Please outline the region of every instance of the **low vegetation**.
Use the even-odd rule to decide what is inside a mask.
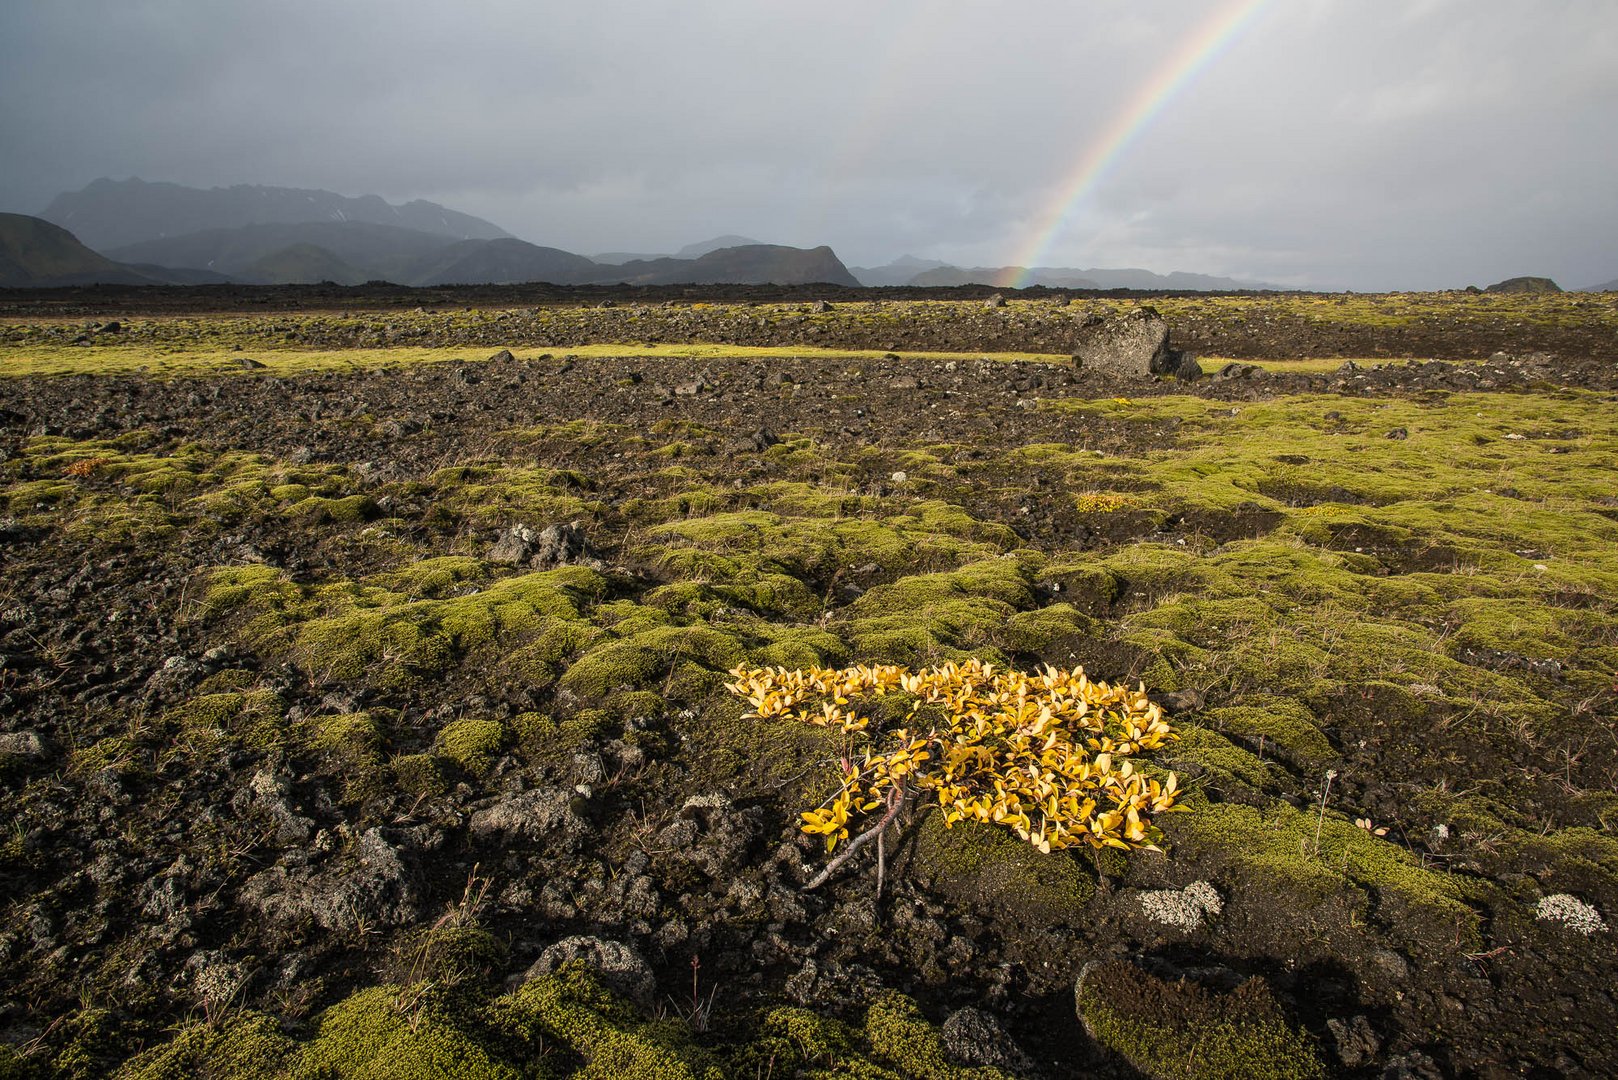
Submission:
[[[0,379],[0,519],[7,571],[0,593],[0,775],[10,825],[0,849],[0,971],[10,989],[0,1076],[379,1075],[971,1077],[1104,1074],[1305,1076],[1400,1061],[1521,1071],[1555,1053],[1596,1074],[1618,1067],[1610,1010],[1563,1011],[1615,975],[1605,932],[1617,911],[1618,506],[1609,481],[1618,447],[1612,388],[1537,376],[1497,389],[1353,384],[1307,393],[1065,384],[1058,365],[754,359],[710,364],[708,389],[645,398],[644,360],[545,361],[338,368],[265,352],[272,373]],[[1455,297],[1176,299],[1170,319],[1322,318],[1338,328],[1455,309]],[[132,323],[128,355],[216,356],[335,315]],[[1478,297],[1467,318],[1607,319],[1609,299]],[[13,326],[0,367],[20,357],[115,354]],[[496,342],[506,321],[466,312],[443,316],[469,343]],[[580,539],[552,550],[512,537],[570,523]],[[576,937],[599,942],[593,966],[555,950]]]

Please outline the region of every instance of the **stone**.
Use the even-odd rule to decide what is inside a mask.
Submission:
[[[1161,374],[1170,375],[1180,382],[1192,382],[1203,377],[1205,373],[1196,356],[1188,352],[1172,350],[1164,370]]]
[[[267,365],[255,359],[248,357],[240,357],[235,360],[236,366],[243,369],[253,370],[258,369],[264,369]]]
[[[503,564],[518,565],[527,561],[538,536],[529,526],[519,523],[508,528],[495,543],[486,556],[489,561]]]
[[[544,787],[503,796],[495,803],[473,813],[470,820],[470,831],[476,838],[504,842],[516,839],[540,841],[558,834],[575,835],[583,832],[586,824],[572,808],[573,792],[563,787]]]
[[[521,981],[528,982],[551,973],[569,961],[580,961],[595,972],[604,986],[628,998],[647,1010],[656,1005],[656,979],[648,962],[629,944],[593,936],[572,936],[548,946],[524,974]]]
[[[547,569],[574,563],[590,563],[596,558],[586,539],[582,520],[552,525],[536,532],[532,527],[522,523],[515,524],[502,533],[486,557],[492,562],[525,566],[535,569]]]
[[[26,730],[0,733],[0,755],[28,760],[42,760],[50,757],[53,751],[52,743],[45,737],[36,732]]]
[[[996,293],[987,298],[984,303],[984,306],[990,308],[1000,308],[1006,306],[1006,301],[1002,294]]]
[[[1332,1018],[1327,1020],[1326,1025],[1335,1045],[1334,1049],[1341,1064],[1346,1068],[1353,1069],[1373,1062],[1381,1047],[1381,1041],[1364,1015],[1357,1015],[1347,1020]]]
[[[487,358],[489,363],[508,363],[512,362],[516,359],[509,349],[503,349]]]
[[[779,443],[780,439],[775,433],[767,428],[760,428],[755,431],[733,440],[727,446],[728,451],[733,454],[743,454],[761,452]]]
[[[1142,306],[1120,318],[1110,319],[1093,316],[1086,318],[1080,325],[1073,357],[1075,367],[1084,370],[1095,370],[1109,375],[1141,377],[1162,373],[1167,367],[1171,356],[1168,325],[1152,307]]]
[[[954,1061],[965,1065],[995,1067],[1020,1077],[1036,1076],[1040,1072],[1035,1062],[1010,1036],[994,1015],[969,1005],[951,1014],[940,1027],[945,1053]]]
[[[1203,694],[1194,689],[1182,689],[1155,696],[1155,700],[1163,709],[1171,714],[1177,715],[1192,712],[1203,707],[1204,701]]]
[[[1563,291],[1552,279],[1543,277],[1521,276],[1506,279],[1486,287],[1483,292],[1495,294],[1538,294],[1559,293]]]
[[[420,900],[413,876],[407,869],[401,851],[381,827],[373,827],[365,831],[354,846],[331,870],[275,866],[250,877],[239,893],[239,901],[279,926],[293,929],[310,922],[332,931],[350,932],[362,927],[402,926],[413,922],[419,914]]]

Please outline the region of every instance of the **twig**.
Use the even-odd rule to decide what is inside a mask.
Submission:
[[[1314,840],[1314,853],[1317,857],[1320,853],[1321,835],[1323,827],[1324,814],[1332,782],[1337,774],[1335,770],[1327,770],[1325,777],[1325,783],[1322,795],[1316,833]]]
[[[879,839],[887,827],[897,815],[904,803],[904,793],[901,789],[883,818],[874,826],[851,841],[843,853],[828,864],[823,871],[805,886],[803,891],[810,891],[825,883],[833,874],[864,846],[874,839]]]

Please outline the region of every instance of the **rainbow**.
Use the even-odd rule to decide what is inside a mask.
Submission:
[[[1086,148],[1075,163],[1066,181],[1057,186],[1057,195],[1046,211],[1036,217],[1037,226],[1013,262],[1022,269],[1011,286],[1026,287],[1033,269],[1042,260],[1074,211],[1169,103],[1238,38],[1270,0],[1232,0],[1210,17],[1171,54],[1095,142]]]

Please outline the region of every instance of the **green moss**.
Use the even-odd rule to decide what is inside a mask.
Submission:
[[[252,687],[257,680],[257,674],[247,669],[235,668],[228,668],[216,672],[208,676],[197,686],[198,694],[213,694],[247,690]]]
[[[8,1044],[0,1044],[0,1080],[34,1080],[42,1075],[41,1071],[18,1051]]]
[[[1166,816],[1161,826],[1169,840],[1192,858],[1206,858],[1232,866],[1265,882],[1279,902],[1304,910],[1345,894],[1374,898],[1388,926],[1410,936],[1423,932],[1461,934],[1463,944],[1479,941],[1479,916],[1465,901],[1468,892],[1460,880],[1440,871],[1424,868],[1413,854],[1392,840],[1376,837],[1335,811],[1300,811],[1281,801],[1263,808],[1233,803],[1210,803],[1193,795],[1182,802],[1191,812]]]
[[[1093,1037],[1148,1075],[1203,1080],[1313,1080],[1327,1074],[1314,1039],[1289,1023],[1263,979],[1250,979],[1226,995],[1213,993],[1185,980],[1171,983],[1151,976],[1127,960],[1103,962],[1085,971],[1076,990],[1076,1007]]]
[[[1251,752],[1235,745],[1209,727],[1198,724],[1181,723],[1178,727],[1180,739],[1168,747],[1159,757],[1165,766],[1207,777],[1207,781],[1226,792],[1264,790],[1276,777],[1268,765]]]
[[[285,740],[284,707],[280,698],[271,690],[260,689],[204,694],[192,697],[164,714],[160,722],[165,729],[201,734],[213,731],[231,734],[244,745],[257,749],[266,749],[283,744]]]
[[[451,779],[446,767],[447,760],[434,753],[418,753],[398,756],[391,759],[389,764],[398,785],[405,793],[418,796],[438,796],[448,791],[451,785]]]
[[[1082,639],[1097,637],[1100,624],[1068,603],[1058,603],[1031,611],[1019,612],[1011,616],[997,633],[997,640],[1001,647],[1011,653],[1044,654],[1065,645],[1070,645]]]
[[[286,504],[297,504],[311,497],[312,493],[307,485],[301,484],[288,483],[273,486],[269,490],[269,495],[279,502]]]
[[[551,1042],[561,1044],[588,1063],[573,1076],[581,1080],[723,1080],[716,1063],[693,1043],[683,1025],[645,1022],[628,1004],[603,989],[586,968],[570,963],[556,972],[530,982],[489,1006],[490,1024],[512,1042],[532,1052]]]
[[[314,731],[309,741],[312,747],[332,753],[354,762],[370,762],[379,758],[386,742],[386,733],[380,717],[367,712],[318,717],[313,721]]]
[[[361,991],[324,1012],[316,1034],[293,1069],[293,1080],[413,1080],[453,1076],[476,1080],[521,1080],[521,1071],[491,1055],[465,1027],[466,1021],[442,1008],[431,995],[408,1008],[412,995],[398,986],[384,985]]]
[[[496,663],[511,659],[514,672],[546,679],[547,670],[519,652],[526,644],[539,648],[541,656],[556,656],[589,632],[559,628],[556,624],[579,622],[582,608],[606,587],[601,575],[577,566],[501,579],[473,594],[414,600],[421,592],[455,591],[466,577],[481,572],[467,560],[430,560],[360,582],[344,582],[323,586],[297,586],[281,572],[260,566],[216,572],[203,606],[209,617],[239,619],[244,637],[258,650],[295,659],[323,681],[364,683],[387,690],[414,690],[443,675],[463,660],[501,651]]]
[[[920,1080],[1009,1080],[1001,1070],[987,1067],[971,1068],[952,1065],[945,1056],[941,1034],[923,1016],[912,1000],[895,993],[884,993],[869,1007],[865,1024],[865,1033],[874,1054],[897,1068],[902,1075]]]
[[[857,656],[876,661],[915,665],[975,655],[1002,664],[1006,658],[994,643],[1018,609],[1033,606],[1033,595],[1024,561],[1008,557],[974,562],[954,571],[905,577],[889,585],[876,586],[858,598],[835,624],[848,637]],[[1037,619],[1021,628],[1031,637],[1043,626]]]
[[[219,1025],[197,1024],[182,1029],[172,1041],[144,1052],[127,1062],[113,1074],[115,1080],[191,1080],[215,1077],[236,1080],[268,1080],[286,1076],[296,1062],[300,1047],[282,1032],[279,1024],[273,1017],[250,1012],[231,1017]]]
[[[370,495],[352,495],[338,498],[328,498],[313,496],[302,500],[289,507],[288,513],[306,525],[331,524],[349,524],[373,520],[381,515],[381,509]]]
[[[665,689],[670,697],[697,700],[717,686],[723,674],[742,661],[745,652],[736,637],[705,626],[654,626],[597,646],[572,664],[559,682],[564,689],[587,698],[600,698],[611,690],[656,688]]]
[[[928,812],[918,829],[915,850],[915,873],[935,889],[988,915],[1018,925],[1077,924],[1095,891],[1095,879],[1073,853],[1043,854],[1002,827],[964,820],[946,828],[941,813]]]
[[[503,724],[497,720],[467,717],[451,722],[439,732],[438,744],[442,754],[468,772],[481,776],[491,768],[506,745],[508,734]]]
[[[397,980],[405,985],[457,988],[475,986],[484,982],[504,964],[507,954],[505,946],[489,932],[475,926],[453,925],[435,925],[406,932],[394,949]]]
[[[1302,703],[1291,699],[1272,697],[1255,697],[1251,703],[1207,710],[1200,718],[1202,723],[1223,733],[1241,737],[1251,745],[1259,742],[1270,756],[1277,756],[1315,773],[1338,755],[1317,724],[1313,713]]]
[[[54,1048],[47,1075],[64,1080],[96,1080],[107,1075],[120,1056],[126,1038],[113,1011],[101,1007],[87,1006],[70,1013],[55,1028],[47,1045]]]

